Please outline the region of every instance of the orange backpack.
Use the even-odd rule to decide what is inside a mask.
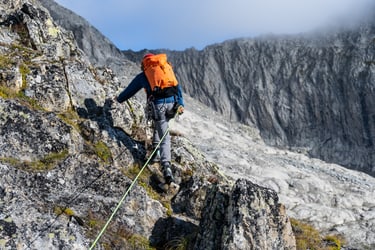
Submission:
[[[165,88],[174,87],[178,86],[178,82],[173,71],[172,65],[168,62],[166,54],[158,54],[156,55],[146,55],[142,61],[143,70],[147,78],[151,88],[151,91],[156,92],[160,92],[160,90],[164,90]]]

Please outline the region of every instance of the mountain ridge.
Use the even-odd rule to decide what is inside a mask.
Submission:
[[[122,105],[111,98],[123,87],[109,67],[96,67],[78,46],[72,32],[58,25],[43,6],[36,0],[0,1],[0,206],[0,249],[87,249],[91,247],[117,249],[163,249],[168,245],[194,249],[215,249],[217,245],[227,249],[233,249],[234,239],[242,237],[242,233],[249,235],[254,241],[245,240],[241,246],[244,250],[255,247],[258,242],[268,239],[264,246],[275,246],[282,249],[294,249],[296,244],[290,221],[275,192],[244,179],[231,181],[219,172],[217,166],[211,162],[186,138],[177,133],[172,134],[172,168],[176,182],[180,187],[177,193],[166,193],[158,187],[163,182],[155,172],[159,167],[146,165],[150,149],[149,145],[152,128],[144,114],[145,104],[137,97]],[[226,227],[221,227],[210,221],[201,224],[203,213],[219,215],[217,207],[224,208],[220,214],[227,219]],[[126,73],[121,79],[130,79],[140,68],[127,60],[117,62],[126,67]],[[256,228],[248,228],[245,217],[249,213],[257,214]],[[207,245],[206,241],[196,240],[209,237],[215,240],[216,245]],[[261,205],[256,207],[246,202],[252,194],[257,194],[252,201]],[[236,195],[238,188],[246,188],[247,192],[240,196]],[[231,211],[241,211],[245,216],[239,216]],[[225,207],[221,202],[221,197],[225,198]],[[115,218],[109,215],[116,210]],[[103,228],[104,232],[102,236],[98,234]],[[218,229],[212,233],[211,228]]]
[[[247,124],[255,124],[259,129],[264,140],[271,145],[285,148],[306,150],[311,156],[342,165],[374,175],[374,123],[373,108],[374,92],[373,59],[375,33],[372,25],[371,28],[364,27],[363,33],[341,33],[342,38],[337,39],[334,33],[331,38],[317,39],[317,43],[306,38],[285,40],[279,37],[270,40],[260,39],[248,39],[234,40],[210,47],[202,51],[188,51],[181,53],[169,52],[181,80],[190,84],[185,90],[192,96],[218,111],[229,119]]]
[[[156,50],[152,52],[166,52],[173,64],[186,93],[224,115],[228,119],[250,125],[255,124],[261,132],[262,137],[269,145],[306,152],[312,156],[375,176],[375,140],[375,128],[374,105],[375,96],[373,67],[374,69],[375,33],[374,20],[370,17],[351,25],[323,29],[308,33],[293,35],[265,35],[254,38],[233,39],[208,46],[201,50],[189,49],[182,51]],[[128,50],[111,54],[111,49],[106,49],[106,43],[100,43],[100,50],[106,51],[99,60],[91,48],[83,49],[95,63],[104,63],[115,70],[118,76],[123,75],[122,68],[111,62],[119,58],[126,59],[139,65],[142,57],[148,50],[136,52]],[[88,32],[64,23],[66,27],[81,35]],[[55,13],[56,20],[64,20],[64,13],[60,11]]]
[[[12,133],[1,133],[0,191],[2,216],[0,222],[4,229],[1,233],[2,244],[7,247],[25,244],[39,249],[47,245],[52,247],[87,248],[105,218],[121,196],[125,185],[129,184],[137,169],[138,160],[144,158],[147,129],[143,119],[144,98],[142,94],[131,100],[130,106],[111,103],[108,97],[113,96],[129,82],[133,75],[140,71],[138,64],[125,60],[108,60],[123,69],[123,75],[109,73],[105,67],[94,67],[76,45],[71,33],[55,25],[43,8],[28,1],[3,2],[2,21],[13,15],[19,17],[18,29],[14,30],[3,22],[1,28],[1,50],[4,55],[12,55],[22,67],[6,64],[7,70],[1,72],[2,82],[0,105],[2,132],[5,127]],[[289,235],[288,242],[293,243],[293,237],[288,234],[288,220],[283,231],[278,231],[279,224],[265,223],[261,221],[285,222],[284,212],[312,223],[322,231],[344,235],[349,240],[345,247],[360,249],[373,246],[374,204],[373,197],[374,179],[369,176],[299,154],[266,146],[255,127],[229,122],[211,109],[199,105],[198,101],[186,98],[186,112],[175,124],[177,130],[172,138],[174,166],[182,190],[170,203],[164,203],[157,193],[152,192],[154,183],[145,175],[133,191],[127,204],[121,207],[118,217],[101,244],[125,244],[143,236],[159,246],[174,240],[173,236],[190,237],[199,231],[198,238],[212,237],[214,232],[218,235],[212,243],[234,245],[233,239],[243,239],[241,234],[236,233],[248,230],[249,216],[253,223],[264,230],[251,230],[255,243],[267,237],[268,244],[286,249],[294,247],[287,243],[282,246],[279,236]],[[49,234],[44,234],[47,223],[55,218],[54,210],[67,206],[86,223],[83,228],[74,220],[64,215],[58,217]],[[244,176],[252,182],[240,180],[233,190],[217,173],[218,165],[208,161],[197,149],[197,145],[207,155],[220,165],[219,169],[236,180]],[[226,218],[231,222],[223,227],[208,224],[210,220],[202,221],[203,227],[198,227],[201,211],[216,218]],[[101,178],[80,194],[77,200],[70,202],[73,194],[102,174]],[[25,35],[24,30],[29,30],[31,37],[23,37],[24,46],[16,46],[20,35]],[[275,192],[286,206],[286,211],[279,206]],[[250,203],[237,201],[253,199],[252,195],[260,199]],[[260,233],[271,231],[278,234],[271,237]],[[246,212],[238,217],[230,211]],[[204,197],[208,197],[211,202],[204,206]],[[236,190],[246,190],[241,198]],[[17,158],[21,151],[28,158]],[[258,188],[254,183],[264,186],[270,189]],[[208,246],[212,241],[199,241]],[[24,49],[32,44],[34,50]],[[17,94],[3,91],[13,89]],[[253,204],[265,204],[261,208]],[[143,245],[131,245],[139,248]],[[38,171],[32,168],[43,168]]]

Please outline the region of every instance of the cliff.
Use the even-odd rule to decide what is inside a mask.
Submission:
[[[373,248],[375,236],[373,229],[375,222],[373,194],[375,190],[375,179],[363,173],[346,169],[341,166],[310,157],[311,149],[307,148],[287,146],[270,147],[265,145],[258,130],[257,123],[247,126],[228,119],[228,114],[224,117],[211,109],[199,104],[198,98],[214,107],[213,103],[221,103],[215,96],[211,99],[206,97],[213,91],[227,95],[224,87],[214,90],[201,86],[191,86],[190,82],[180,81],[187,92],[203,89],[195,92],[194,99],[186,97],[186,112],[174,126],[206,156],[212,161],[218,164],[219,169],[235,179],[244,178],[275,191],[286,208],[287,214],[300,220],[308,221],[325,233],[343,235],[347,241],[345,248],[362,249]],[[244,50],[243,44],[258,44],[253,49],[259,49],[258,55],[277,59],[271,55],[279,51],[269,52],[264,44],[279,45],[287,55],[289,50],[310,51],[309,47],[292,47],[297,44],[301,46],[311,45],[314,51],[333,47],[328,43],[339,38],[338,43],[349,44],[352,36],[371,37],[371,32],[365,32],[372,23],[370,19],[366,24],[329,32],[296,36],[271,36],[254,39],[238,39],[210,46],[202,51],[190,50],[180,52],[166,51],[172,63],[178,68],[178,61],[184,54],[190,61],[192,65],[182,64],[181,68],[190,73],[186,78],[204,85],[198,77],[203,68],[207,71],[203,77],[209,83],[208,70],[216,71],[218,66],[212,49],[217,48],[216,54],[225,54],[243,56],[247,54],[242,51],[230,54],[228,51],[220,52],[221,49],[225,50],[235,43],[239,48],[231,48],[231,51]],[[137,65],[124,59],[116,60],[117,54],[112,55],[108,49],[100,60],[91,48],[111,48],[111,44],[106,44],[106,40],[98,31],[89,33],[84,20],[73,13],[47,0],[43,0],[51,11],[55,20],[73,31],[76,39],[81,40],[78,44],[85,44],[89,40],[92,45],[82,48],[92,63],[100,65],[100,61],[108,63],[105,67],[113,67],[115,74],[114,82],[121,82],[125,87],[129,80],[130,68],[134,68],[134,72],[139,71],[139,62],[146,51],[135,52],[131,51],[123,51],[126,57]],[[237,81],[236,77],[250,70],[231,58],[224,59],[237,67],[232,76]],[[267,106],[258,112],[259,119],[270,110],[277,112],[272,103],[263,103]],[[348,45],[341,48],[347,50],[348,62],[341,62],[350,65],[350,59],[356,56]],[[322,53],[312,54],[314,58],[304,58],[305,62],[319,61]],[[234,89],[232,79],[227,78],[228,94]],[[208,54],[201,66],[196,63],[202,60],[202,54]],[[267,95],[268,89],[264,89],[259,99]],[[311,78],[320,77],[323,73],[310,75]],[[122,123],[117,119],[123,128],[128,128],[127,123]],[[98,110],[100,114],[101,107],[93,106],[92,110]],[[287,62],[282,62],[283,58],[279,58],[281,63],[292,66]],[[217,80],[217,71],[211,78]],[[316,109],[308,103],[304,102],[311,109]],[[80,19],[71,24],[67,20],[75,20]],[[240,95],[246,92],[235,90]],[[231,94],[230,101],[237,97]],[[85,39],[95,35],[95,39]],[[264,67],[264,75],[269,75]],[[91,137],[90,129],[86,133]],[[235,109],[228,106],[226,110]],[[269,122],[271,128],[274,121]],[[275,91],[271,84],[270,90]],[[166,225],[162,221],[159,225]],[[230,68],[234,66],[223,65]],[[295,96],[299,94],[294,90]],[[350,96],[351,92],[344,95]],[[269,61],[268,66],[273,64]]]
[[[374,78],[375,26],[371,23],[356,26],[356,29],[294,36],[271,36],[252,39],[240,39],[209,46],[201,51],[191,50],[170,53],[181,81],[186,84],[185,92],[223,114],[229,119],[247,124],[253,124],[260,130],[262,138],[270,145],[281,147],[301,152],[305,152],[312,157],[339,164],[349,168],[365,172],[374,176],[374,140],[375,128],[374,103],[375,97]]]
[[[323,30],[305,34],[284,36],[266,36],[250,39],[236,39],[209,46],[202,50],[189,49],[184,51],[153,51],[166,52],[173,63],[179,79],[183,84],[186,93],[217,111],[229,120],[255,126],[260,130],[263,140],[269,145],[304,153],[310,156],[370,174],[375,175],[374,137],[375,131],[374,100],[375,30],[373,18],[364,17],[362,22],[345,27]],[[115,70],[118,76],[123,75],[123,71],[112,63],[117,58],[126,58],[138,64],[146,51],[135,52],[128,50],[122,52],[120,57],[117,52],[111,54],[112,43],[97,43],[105,37],[97,33],[95,43],[100,50],[106,51],[101,58],[96,57],[97,52],[89,46],[80,46],[94,62],[100,64],[104,62]],[[87,43],[93,35],[88,30],[87,25],[74,25],[85,21],[68,22],[63,8],[49,3],[50,9],[59,11],[53,12],[55,18],[67,28],[73,30],[81,44]],[[69,17],[78,18],[70,12]]]
[[[184,84],[186,93],[224,115],[227,119],[255,126],[260,130],[262,138],[270,145],[308,154],[309,156],[342,165],[348,168],[364,172],[374,176],[374,106],[374,46],[375,29],[373,18],[364,18],[362,22],[345,28],[328,29],[305,34],[284,36],[266,36],[248,39],[236,39],[209,46],[202,50],[189,49],[184,51],[153,51],[156,52],[166,52],[173,63],[180,81]],[[107,53],[102,59],[96,59],[95,53],[83,47],[87,54],[91,54],[97,64],[106,60],[110,63],[115,58],[126,58],[138,64],[146,51],[135,52],[125,50],[120,57],[115,53]],[[78,34],[87,33],[84,28],[73,27],[66,25]],[[56,14],[57,20],[64,20],[64,14]],[[86,42],[86,36],[78,39]],[[121,70],[115,72],[121,75]],[[101,42],[99,47],[105,46]]]
[[[91,245],[116,205],[139,172],[147,157],[150,128],[144,117],[144,103],[135,98],[126,104],[113,103],[112,98],[121,87],[116,75],[108,68],[95,66],[78,46],[73,34],[58,25],[38,0],[0,1],[0,127],[0,249],[86,249]],[[245,249],[256,249],[266,236],[268,244],[283,249],[295,249],[295,241],[290,222],[275,192],[258,186],[247,180],[239,180],[235,183],[217,170],[217,165],[207,160],[191,142],[177,131],[173,135],[173,170],[180,188],[178,193],[171,196],[158,189],[155,170],[149,167],[144,170],[98,243],[97,248],[132,249],[162,248],[168,245],[202,249],[203,245],[198,240],[198,234],[216,241],[236,243],[232,239],[242,238],[241,247]],[[225,230],[218,228],[221,233],[212,235],[208,229],[218,227],[204,219],[203,214],[214,214],[212,203],[220,206],[229,227]],[[140,69],[134,63],[124,60],[121,64],[126,75],[121,79],[129,79]],[[252,217],[258,222],[256,227],[246,227]],[[220,204],[221,196],[226,197],[226,204]],[[245,193],[239,194],[243,188]]]

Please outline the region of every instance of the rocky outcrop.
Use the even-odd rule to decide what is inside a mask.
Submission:
[[[296,36],[272,36],[254,39],[239,39],[210,46],[202,51],[192,49],[182,52],[166,51],[176,67],[186,91],[225,114],[227,119],[223,119],[210,109],[202,108],[195,99],[186,100],[186,111],[177,128],[190,138],[209,158],[218,163],[221,169],[234,178],[248,178],[253,182],[270,188],[276,191],[290,216],[308,221],[321,230],[329,234],[335,233],[343,235],[347,240],[347,247],[356,249],[373,248],[374,240],[374,205],[373,201],[374,181],[372,177],[309,157],[303,154],[314,152],[310,148],[319,149],[319,145],[315,145],[319,137],[334,130],[328,123],[333,116],[339,132],[344,127],[338,121],[343,121],[346,129],[344,136],[354,141],[348,147],[356,147],[360,152],[364,146],[356,142],[350,134],[353,130],[348,122],[351,118],[344,109],[360,106],[351,96],[355,92],[350,83],[345,83],[339,93],[343,96],[337,99],[333,98],[337,91],[331,81],[327,86],[319,85],[322,79],[337,79],[338,75],[349,75],[352,80],[356,74],[356,63],[361,69],[361,56],[366,50],[370,56],[372,49],[370,42],[373,30],[370,25],[323,34]],[[192,237],[197,228],[201,206],[208,186],[201,187],[198,176],[194,176],[184,185],[184,189],[174,198],[173,210],[180,216],[171,218],[158,220],[154,227],[151,240],[155,245],[162,246],[167,242],[180,242]],[[87,99],[84,108],[78,110],[82,116],[97,122],[112,121],[115,127],[120,127],[128,134],[137,135],[139,131],[133,131],[133,117],[127,108],[111,112],[114,116],[95,115],[109,112],[109,106]],[[124,67],[115,69],[116,77],[125,86],[129,78],[128,74],[139,71],[138,67],[124,59]],[[262,131],[262,136],[267,135],[269,144],[285,145],[296,152],[264,146],[256,127],[261,125],[268,129]],[[59,15],[60,11],[54,11],[51,6],[51,11],[54,17],[69,28],[74,26],[67,21],[76,19],[75,14],[70,12],[68,17]],[[141,52],[123,51],[128,59],[138,64],[146,50]],[[97,135],[91,127],[93,123],[84,121],[84,137],[93,138]],[[311,147],[297,147],[303,140],[298,134],[305,135],[311,134]],[[326,160],[339,158],[331,153],[341,144],[332,144],[332,148],[325,147]],[[286,111],[289,107],[283,104],[290,98],[290,125],[285,130]],[[96,64],[94,52],[89,46],[83,46],[84,53]],[[92,48],[107,46],[97,41],[105,42],[103,38],[90,39]],[[315,125],[291,134],[288,130],[301,127],[306,121]],[[260,120],[250,127],[234,123],[235,118],[246,124]],[[252,118],[244,121],[245,111],[248,104],[252,106],[248,111]],[[117,58],[108,51],[106,57],[109,64]],[[263,78],[254,83],[251,76],[260,77],[258,72],[262,72]],[[229,106],[239,98],[246,103],[236,103],[234,108]],[[131,149],[133,144],[124,135],[120,141],[128,141]],[[373,63],[366,60],[365,63],[371,71]],[[257,99],[248,95],[246,91],[257,94]],[[357,119],[359,115],[352,110],[350,115]],[[76,35],[76,39],[86,40],[85,36]],[[21,74],[14,74],[21,84]],[[302,82],[290,85],[296,78]],[[238,118],[235,114],[238,107],[241,111]],[[85,31],[85,27],[75,26],[76,32],[81,28]],[[347,157],[355,154],[351,151],[347,151]],[[343,104],[338,102],[345,99],[350,100]],[[121,112],[128,112],[124,120]],[[220,74],[219,69],[225,69],[225,74]],[[326,131],[322,127],[327,126],[331,129]],[[206,83],[214,83],[207,88]],[[335,71],[341,67],[340,74]],[[364,147],[363,156],[368,148]],[[364,114],[364,118],[373,116]],[[293,136],[299,137],[294,142]],[[325,75],[333,72],[333,76]],[[248,85],[240,85],[243,81]],[[187,214],[189,219],[181,215]],[[301,122],[298,117],[305,119]],[[329,104],[322,102],[329,100]]]
[[[116,76],[105,68],[94,66],[78,46],[72,33],[57,25],[47,10],[36,1],[28,0],[0,1],[0,198],[0,249],[88,249],[144,164],[149,140],[150,128],[144,116],[144,103],[135,98],[125,104],[114,103],[112,98],[121,87]],[[160,191],[157,169],[150,166],[144,170],[98,243],[98,248],[123,249],[144,249],[150,246],[162,247],[175,244],[176,236],[186,239],[190,246],[195,244],[197,230],[201,219],[207,194],[212,188],[230,185],[229,180],[219,173],[215,164],[209,161],[185,138],[175,131],[172,137],[173,171],[181,190],[172,197]],[[244,228],[246,234],[255,235],[260,231],[272,228],[267,225],[260,225],[256,228]],[[127,61],[125,80],[136,72],[134,64]],[[283,216],[283,212],[276,209],[273,215],[276,221]],[[276,202],[274,195],[264,202]],[[230,214],[228,220],[239,220]],[[286,219],[284,228],[291,227]],[[284,237],[274,234],[275,239]],[[249,193],[241,198],[246,200]],[[253,184],[242,182],[247,186]],[[226,235],[230,238],[231,231]]]
[[[88,22],[83,18],[75,14],[71,11],[57,4],[52,0],[38,0],[44,7],[48,9],[55,22],[60,26],[65,28],[67,30],[72,31],[76,41],[78,45],[86,54],[89,57],[90,61],[98,65],[109,65],[111,60],[121,60],[122,56],[121,51],[107,38]]]
[[[293,232],[285,212],[285,208],[278,202],[278,198],[276,193],[268,189],[263,188],[243,179],[239,179],[236,183],[232,190],[227,187],[214,187],[207,196],[205,209],[203,210],[202,219],[196,243],[194,249],[292,249],[296,249],[295,240]]]
[[[101,67],[107,70],[114,71],[116,74],[119,81],[126,81],[130,74],[123,70],[134,67],[138,72],[139,68],[139,62],[135,64],[125,58],[122,52],[106,37],[82,17],[77,15],[71,11],[58,4],[52,0],[38,0],[44,7],[48,9],[55,22],[60,26],[72,32],[78,46],[85,54],[93,65],[97,67]]]

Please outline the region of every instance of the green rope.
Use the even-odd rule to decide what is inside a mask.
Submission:
[[[99,240],[107,228],[109,224],[121,206],[128,194],[135,184],[141,174],[150,161],[152,157],[158,149],[161,143],[169,131],[170,128],[168,124],[167,129],[161,138],[159,142],[155,148],[152,152],[150,156],[147,160],[145,164],[144,164],[139,172],[121,199],[118,203],[111,215],[102,229],[92,244],[89,249],[92,250],[96,245]],[[177,111],[173,118],[175,118],[178,112]]]

